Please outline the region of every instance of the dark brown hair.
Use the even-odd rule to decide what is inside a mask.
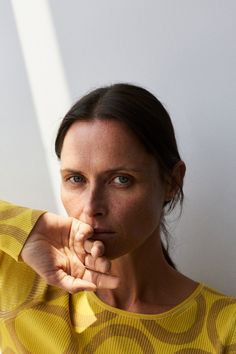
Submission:
[[[80,120],[109,119],[117,120],[125,124],[136,136],[143,145],[147,152],[151,154],[155,157],[159,167],[161,176],[164,180],[168,180],[175,164],[181,160],[178,150],[174,131],[169,114],[157,98],[144,88],[125,83],[120,83],[96,89],[84,96],[75,103],[66,115],[62,121],[58,131],[55,143],[55,150],[59,160],[65,136],[70,126],[75,122]],[[173,199],[165,203],[163,207],[163,213],[161,221],[161,231],[166,237],[166,247],[162,244],[163,253],[168,263],[175,268],[175,266],[168,253],[168,236],[169,236],[165,222],[165,217],[166,213],[171,211],[179,201],[182,209],[183,197],[182,185],[179,185],[178,190]]]

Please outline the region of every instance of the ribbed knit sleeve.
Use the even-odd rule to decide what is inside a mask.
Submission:
[[[0,201],[0,250],[7,254],[17,261],[20,261],[20,254],[24,244],[27,238],[35,224],[38,219],[45,211],[39,210],[35,210],[28,208],[14,205],[4,201]]]
[[[233,326],[233,332],[232,337],[229,348],[229,353],[236,353],[236,311],[234,315]]]

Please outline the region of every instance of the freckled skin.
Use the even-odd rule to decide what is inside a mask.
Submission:
[[[115,289],[97,289],[96,293],[99,298],[110,305],[124,310],[141,313],[159,313],[171,308],[187,297],[196,287],[197,283],[188,278],[171,267],[167,262],[163,254],[160,239],[160,222],[163,204],[165,200],[169,200],[176,193],[176,183],[170,180],[165,186],[159,175],[159,170],[154,157],[147,153],[144,147],[127,127],[119,122],[110,120],[76,121],[69,129],[65,137],[61,154],[61,170],[62,178],[61,193],[63,203],[69,215],[73,216],[90,225],[94,228],[103,228],[114,233],[102,235],[94,233],[93,238],[102,240],[105,247],[105,255],[112,260],[111,267],[111,273],[119,278],[119,287]],[[184,176],[185,168],[184,162],[179,162],[172,171],[181,183]]]
[[[145,149],[133,134],[122,123],[111,120],[95,120],[91,121],[78,121],[71,126],[66,134],[61,153],[62,184],[61,189],[62,200],[68,214],[94,227],[106,228],[114,232],[111,236],[104,240],[107,256],[113,259],[132,252],[140,247],[149,239],[154,241],[148,243],[152,248],[159,236],[159,227],[162,208],[165,199],[166,189],[160,178],[157,164],[153,156],[147,153]]]

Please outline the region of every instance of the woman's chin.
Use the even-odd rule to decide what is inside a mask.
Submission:
[[[118,249],[118,248],[114,246],[110,247],[105,245],[105,255],[104,253],[105,257],[106,257],[111,260],[115,260],[124,256],[128,254],[129,252],[124,250]]]

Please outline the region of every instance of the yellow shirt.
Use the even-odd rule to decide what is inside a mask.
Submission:
[[[236,300],[221,294],[200,283],[196,289],[190,296],[177,306],[164,313],[149,315],[133,313],[114,308],[104,303],[93,292],[82,292],[72,295],[53,286],[49,286],[29,267],[18,259],[20,252],[25,241],[35,222],[42,212],[14,206],[5,202],[0,202],[0,340],[0,346],[3,353],[63,354],[88,353],[104,354],[108,353],[115,354],[137,353],[148,354],[160,353],[167,354],[171,353],[188,354],[221,353],[236,353]]]

